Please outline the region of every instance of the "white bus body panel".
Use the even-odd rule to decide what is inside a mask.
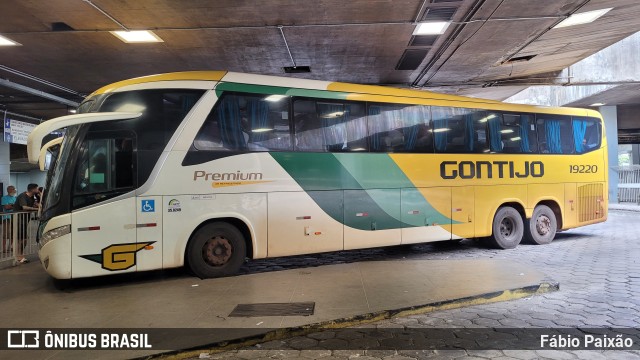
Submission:
[[[320,208],[306,192],[298,191],[294,192],[274,192],[268,194],[269,203],[268,238],[268,257],[285,256],[341,250],[344,248],[343,239],[343,224],[333,219]],[[324,191],[324,193],[341,193],[341,191]]]

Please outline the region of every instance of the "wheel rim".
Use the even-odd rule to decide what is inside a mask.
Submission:
[[[502,236],[502,237],[506,238],[511,237],[511,236],[514,232],[515,227],[513,222],[511,218],[503,218],[500,224],[500,232]]]
[[[221,266],[226,264],[232,258],[233,248],[229,240],[223,236],[217,236],[208,240],[203,247],[202,252],[203,258],[207,264],[214,266]]]
[[[551,232],[551,222],[550,218],[545,215],[540,215],[536,220],[536,230],[540,235],[545,236]]]

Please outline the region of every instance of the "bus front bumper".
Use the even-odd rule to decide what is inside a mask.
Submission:
[[[48,242],[40,248],[38,253],[41,263],[49,275],[57,279],[71,279],[71,234],[67,234]]]

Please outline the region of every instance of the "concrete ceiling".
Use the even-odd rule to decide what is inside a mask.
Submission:
[[[640,30],[640,3],[636,0],[388,0],[319,0],[311,1],[289,0],[258,1],[244,0],[91,0],[0,0],[0,33],[23,46],[0,47],[0,78],[77,102],[85,95],[106,84],[126,78],[171,71],[215,69],[326,80],[423,88],[498,99],[503,99],[526,87],[522,82],[512,87],[512,80],[524,78],[536,82],[535,75],[556,72]],[[0,85],[0,109],[44,119],[67,114],[67,105]],[[448,11],[453,14],[453,23],[442,36],[418,39],[425,46],[410,46],[416,19],[435,18]],[[155,44],[125,44],[108,32],[121,28],[134,29],[153,29],[165,42]],[[614,8],[592,24],[556,29],[551,28],[569,14],[610,7]],[[640,103],[636,84],[618,87],[605,95],[608,103]],[[283,67],[293,66],[278,24],[283,32],[296,65],[310,67],[311,73],[284,74]],[[417,56],[415,70],[395,70],[407,50],[409,56]],[[21,72],[59,85],[72,91],[55,88],[16,73]],[[531,60],[509,63],[510,58],[534,56]],[[60,23],[71,28],[60,32]]]

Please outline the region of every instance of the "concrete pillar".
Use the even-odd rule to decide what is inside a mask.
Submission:
[[[640,144],[632,144],[632,153],[631,158],[632,156],[631,163],[631,164],[636,165],[640,165]]]
[[[617,106],[604,106],[599,108],[599,110],[603,117],[606,131],[606,138],[608,146],[608,162],[609,167],[608,171],[609,183],[609,203],[618,203],[618,172],[615,170],[618,166],[618,139],[617,116]]]
[[[6,190],[6,186],[10,185],[10,145],[8,142],[0,141],[0,181],[3,185],[2,194],[5,195]]]

